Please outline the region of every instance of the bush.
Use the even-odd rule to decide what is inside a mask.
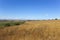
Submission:
[[[10,23],[6,23],[4,26],[11,26]]]
[[[24,21],[21,21],[17,22],[0,22],[0,28],[8,27],[18,25],[24,24],[26,22]]]
[[[14,25],[20,25],[20,23],[14,23]]]
[[[24,21],[22,22],[20,23],[23,24],[26,22]]]
[[[55,20],[58,20],[56,17]]]

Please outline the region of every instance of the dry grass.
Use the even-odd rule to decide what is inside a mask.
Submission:
[[[49,20],[47,21],[28,21],[24,24],[19,26],[9,27],[3,28],[5,29],[0,29],[0,40],[60,40],[60,20]]]

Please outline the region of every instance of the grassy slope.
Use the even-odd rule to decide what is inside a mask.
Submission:
[[[9,27],[3,28],[5,29],[0,29],[0,40],[60,40],[60,20],[50,20],[48,21],[28,21],[24,24],[19,26]]]

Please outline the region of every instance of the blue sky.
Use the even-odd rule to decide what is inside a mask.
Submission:
[[[60,0],[0,0],[0,19],[47,19],[60,18]]]

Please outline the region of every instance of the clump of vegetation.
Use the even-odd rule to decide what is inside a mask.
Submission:
[[[11,26],[11,24],[9,23],[7,23],[3,26]]]
[[[14,25],[20,25],[20,23],[14,23]]]
[[[20,25],[25,23],[25,21],[20,22],[19,20],[19,22],[13,21],[14,22],[8,21],[6,22],[0,22],[0,28],[5,27],[13,26],[16,25]]]
[[[21,22],[15,22],[14,25],[20,25],[25,23],[25,21]]]
[[[58,20],[56,17],[55,20]]]

